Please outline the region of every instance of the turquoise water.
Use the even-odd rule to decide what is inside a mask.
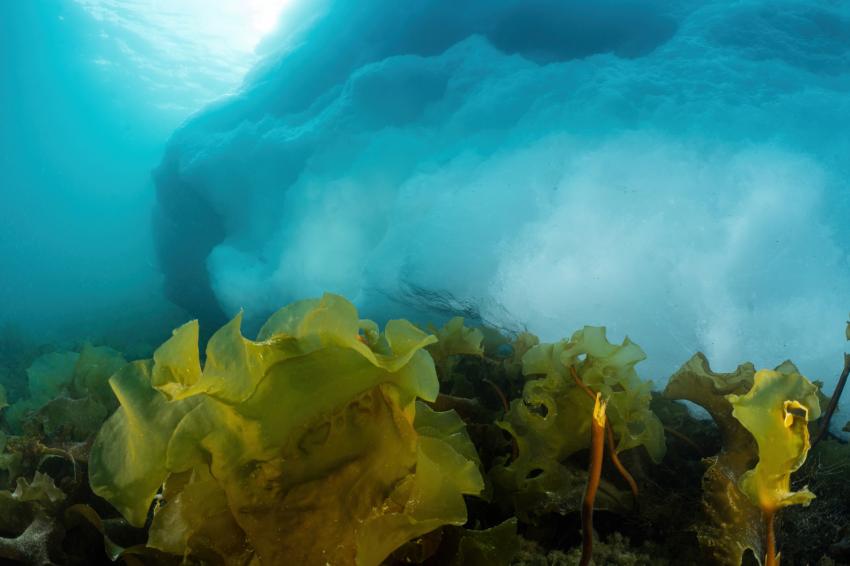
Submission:
[[[6,318],[44,331],[85,321],[92,331],[109,332],[100,324],[116,307],[171,312],[169,301],[214,325],[242,307],[248,320],[260,320],[281,304],[328,290],[345,294],[377,318],[402,314],[435,318],[433,294],[442,306],[508,328],[526,327],[551,338],[580,323],[606,324],[613,333],[641,338],[660,377],[699,348],[724,368],[746,358],[766,365],[791,356],[810,372],[829,380],[847,305],[847,236],[848,15],[841,3],[811,3],[603,2],[592,9],[575,2],[455,6],[437,1],[410,5],[293,2],[283,10],[280,29],[254,50],[269,24],[249,8],[211,11],[197,3],[103,2],[5,3],[3,138],[8,216],[3,225],[3,301]]]
[[[773,368],[787,359],[830,394],[840,373],[850,292],[850,4],[833,0],[648,1],[510,0],[266,0],[207,2],[199,0],[11,0],[0,3],[0,343],[0,382],[13,402],[34,388],[26,370],[43,353],[103,345],[121,351],[126,359],[148,358],[178,325],[197,318],[201,343],[240,311],[247,337],[281,306],[329,292],[349,298],[362,316],[381,323],[398,318],[441,325],[455,316],[513,337],[525,329],[552,343],[587,325],[605,326],[613,343],[630,337],[647,352],[638,372],[658,390],[697,351],[703,352],[717,371],[732,371],[742,362]],[[846,419],[840,412],[833,424],[836,433]]]

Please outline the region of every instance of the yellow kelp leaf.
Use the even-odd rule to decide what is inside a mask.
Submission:
[[[421,434],[414,429],[415,398],[434,399],[439,387],[431,358],[423,348],[435,339],[405,321],[390,321],[382,334],[373,322],[360,320],[352,304],[328,293],[322,299],[300,302],[278,311],[262,329],[259,342],[245,339],[239,330],[239,315],[213,336],[207,349],[207,361],[196,381],[197,354],[187,344],[197,338],[193,328],[181,329],[161,349],[126,388],[115,386],[123,407],[102,430],[92,462],[92,485],[131,520],[142,517],[158,486],[165,482],[164,504],[155,510],[150,543],[168,552],[188,554],[196,558],[237,563],[250,556],[265,563],[377,565],[400,544],[441,525],[465,522],[464,493],[477,493],[483,486],[473,450],[457,416],[422,415],[430,423]],[[145,439],[152,442],[142,463],[127,453],[144,449],[134,444],[135,427],[148,426]],[[227,540],[213,533],[229,527],[240,536]],[[441,473],[429,471],[433,459]],[[153,384],[147,375],[161,376]],[[161,391],[172,391],[171,401]]]
[[[760,370],[755,374],[753,387],[745,395],[729,395],[727,398],[733,407],[733,415],[753,436],[757,442],[759,458],[755,468],[744,473],[739,481],[742,491],[765,512],[772,513],[782,507],[794,504],[807,505],[815,496],[805,488],[797,492],[790,491],[790,477],[805,461],[809,448],[808,422],[820,417],[820,408],[817,396],[817,387],[797,372],[789,373],[772,370]],[[787,365],[779,369],[790,369]]]
[[[268,369],[279,361],[299,354],[294,340],[271,340],[256,342],[244,338],[241,333],[242,312],[216,332],[209,340],[206,350],[206,362],[202,373],[193,384],[180,390],[179,384],[172,386],[174,399],[182,399],[201,394],[206,394],[228,403],[237,403],[246,399],[252,395],[258,384],[266,375]],[[193,349],[192,368],[197,354],[197,343]],[[183,337],[176,333],[169,342]],[[186,373],[187,378],[194,373],[194,368],[191,373]]]
[[[175,426],[197,402],[196,400],[170,401],[161,393],[152,387],[150,381],[152,362],[146,361],[129,363],[109,380],[121,406],[102,427],[92,447],[89,463],[89,479],[93,491],[111,502],[133,526],[144,526],[151,501],[168,474],[165,463],[167,445]]]
[[[154,363],[151,379],[151,384],[170,399],[181,397],[185,391],[197,383],[201,375],[201,369],[198,346],[199,327],[197,319],[184,324],[173,331],[172,336],[154,352],[153,359]]]
[[[201,467],[194,471],[170,476],[162,495],[163,506],[156,511],[149,533],[148,546],[180,556],[188,554],[203,558],[207,562],[229,566],[242,566],[249,563],[254,553],[247,541],[245,534],[236,522],[229,508],[225,492],[208,471]]]

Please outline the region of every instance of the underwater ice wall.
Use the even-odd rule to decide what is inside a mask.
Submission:
[[[676,2],[515,0],[455,2],[444,0],[299,0],[284,12],[279,33],[264,44],[265,60],[253,70],[239,94],[204,111],[175,133],[157,173],[156,239],[169,297],[211,322],[242,307],[255,320],[288,301],[331,291],[353,297],[367,315],[435,318],[450,310],[513,328],[524,326],[550,340],[585,324],[605,324],[616,338],[627,332],[650,354],[643,373],[663,379],[696,350],[703,350],[719,369],[746,359],[771,367],[790,356],[813,378],[831,379],[840,364],[844,322],[850,305],[847,216],[850,181],[850,9],[847,4],[829,1]]]

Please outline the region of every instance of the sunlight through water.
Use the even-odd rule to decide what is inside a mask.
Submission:
[[[114,61],[115,53],[131,63],[131,71],[150,89],[155,105],[161,109],[185,113],[195,111],[208,102],[237,88],[247,71],[256,61],[255,48],[263,37],[275,28],[282,9],[292,0],[219,0],[215,2],[203,0],[75,0],[100,26],[99,35],[103,42],[104,55],[96,57],[92,62],[108,73],[118,66],[127,73],[126,65]]]

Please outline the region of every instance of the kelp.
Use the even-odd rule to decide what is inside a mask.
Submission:
[[[97,431],[105,418],[116,406],[116,401],[109,388],[108,379],[127,363],[121,353],[106,346],[96,347],[86,343],[79,353],[63,351],[45,354],[36,359],[27,370],[28,397],[19,400],[10,406],[6,412],[6,419],[14,432],[21,432],[24,421],[32,417],[46,425],[48,434],[54,434],[68,428],[69,436],[76,440],[83,440]]]
[[[754,506],[738,487],[737,480],[754,465],[757,458],[757,447],[752,436],[732,414],[732,406],[727,396],[731,394],[745,394],[752,386],[755,369],[751,363],[740,364],[734,373],[717,373],[711,370],[708,360],[702,353],[697,353],[671,377],[664,391],[665,397],[678,400],[688,400],[704,408],[710,415],[719,429],[722,445],[720,453],[707,459],[708,465],[702,480],[704,518],[696,528],[698,540],[705,551],[717,564],[739,566],[744,553],[750,548],[758,558],[764,555],[763,543],[765,536],[760,510]]]
[[[576,563],[579,559],[578,515],[588,476],[586,465],[594,397],[604,401],[613,445],[641,488],[638,509],[611,461],[605,460],[598,492],[593,561],[614,564],[696,563],[738,565],[746,551],[770,560],[766,512],[812,499],[803,483],[823,492],[828,470],[808,464],[803,478],[791,475],[805,460],[808,447],[807,422],[816,418],[824,397],[789,363],[757,374],[750,363],[731,373],[713,373],[703,355],[696,355],[671,378],[663,400],[635,371],[645,353],[627,338],[619,344],[609,342],[602,327],[585,327],[563,341],[541,344],[531,333],[503,334],[489,327],[472,328],[456,317],[431,335],[406,321],[390,321],[383,330],[373,321],[359,319],[355,307],[338,295],[294,303],[272,315],[253,341],[242,336],[240,314],[216,332],[200,354],[198,322],[184,324],[148,359],[126,364],[119,352],[87,345],[79,352],[54,352],[29,364],[28,397],[0,410],[16,427],[0,437],[0,505],[7,527],[0,542],[0,557],[43,563],[94,563],[106,559],[134,564],[402,564],[443,565]],[[687,399],[705,407],[717,425],[687,417],[685,406],[671,399]],[[814,551],[793,537],[791,561],[811,561]],[[794,522],[781,523],[780,538],[791,539],[805,511],[793,509]],[[820,528],[819,553],[843,535]],[[44,493],[24,502],[12,495],[35,492],[40,484]],[[671,439],[668,458],[664,428],[653,410],[663,417]],[[617,534],[625,523],[636,547]],[[840,489],[815,502],[830,504]],[[838,443],[828,440],[820,445],[821,454]],[[37,549],[28,557],[12,547]]]
[[[534,346],[523,356],[523,370],[528,379],[523,389],[522,398],[513,400],[506,418],[497,424],[512,435],[518,446],[518,456],[509,463],[495,467],[490,474],[496,484],[513,495],[519,516],[526,517],[528,512],[553,511],[564,513],[579,507],[584,487],[585,473],[564,465],[564,461],[577,452],[589,447],[593,400],[571,377],[570,368],[574,369],[585,384],[608,401],[608,417],[617,441],[617,452],[643,446],[653,461],[658,462],[664,457],[665,441],[662,424],[650,409],[651,383],[640,379],[633,366],[646,357],[641,349],[627,338],[619,345],[611,344],[605,336],[605,329],[600,327],[584,327],[567,340]],[[623,506],[621,492],[603,480],[600,490],[600,506]]]
[[[356,308],[343,298],[328,293],[320,299],[297,302],[275,313],[262,328],[255,342],[241,336],[239,315],[210,339],[203,369],[198,358],[196,322],[182,326],[154,355],[154,360],[131,363],[109,381],[122,407],[105,423],[92,448],[89,478],[94,491],[111,502],[133,525],[145,524],[151,503],[164,485],[153,515],[148,544],[164,551],[238,564],[255,555],[263,564],[378,564],[401,544],[445,524],[463,525],[467,517],[463,494],[478,494],[483,488],[477,457],[458,416],[453,413],[435,413],[416,400],[434,401],[439,387],[432,360],[424,348],[436,340],[404,320],[391,320],[381,334],[373,322],[358,320]]]
[[[451,375],[458,356],[482,356],[484,352],[482,344],[485,336],[480,329],[465,326],[463,317],[454,317],[439,329],[433,326],[429,326],[429,331],[436,337],[436,341],[426,347],[434,362],[441,379],[448,379]]]
[[[810,419],[815,420],[821,415],[817,387],[800,374],[790,361],[774,370],[762,370],[755,373],[753,387],[744,395],[730,394],[727,398],[733,407],[732,415],[755,437],[758,448],[758,462],[754,468],[745,472],[738,481],[738,486],[751,502],[761,509],[765,522],[766,535],[765,564],[771,565],[778,564],[779,557],[775,550],[774,519],[777,510],[790,505],[800,504],[807,506],[815,496],[805,487],[795,492],[790,490],[791,474],[799,469],[805,460],[810,447],[808,425]]]
[[[56,522],[54,518],[55,509],[65,500],[65,494],[55,486],[51,477],[37,472],[31,482],[19,477],[14,491],[0,490],[0,532],[13,534],[0,537],[0,558],[27,564],[53,564],[57,556],[57,546],[64,534],[61,523]]]
[[[763,510],[774,510],[785,505],[810,501],[810,494],[805,490],[794,494],[789,490],[790,474],[802,464],[808,447],[807,421],[820,415],[817,387],[806,380],[792,363],[786,361],[774,370],[756,371],[752,363],[743,363],[732,373],[713,373],[704,354],[697,353],[671,378],[664,392],[665,397],[690,401],[704,407],[719,428],[722,444],[721,453],[707,459],[708,467],[703,477],[703,519],[697,526],[698,540],[709,556],[718,564],[739,566],[745,552],[750,549],[761,563],[766,554],[767,525],[762,519]]]

